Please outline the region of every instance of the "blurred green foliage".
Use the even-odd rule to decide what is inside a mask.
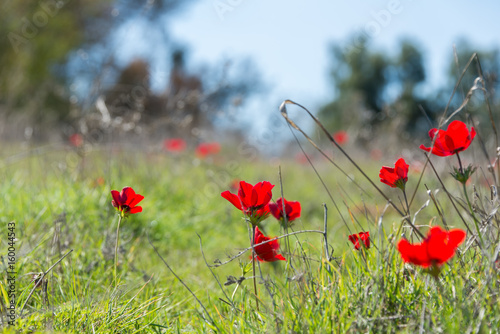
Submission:
[[[319,114],[321,118],[332,131],[348,127],[357,127],[360,131],[360,138],[369,141],[375,136],[377,127],[391,128],[401,134],[425,134],[427,129],[436,125],[448,102],[456,84],[474,52],[478,55],[467,69],[457,92],[451,101],[448,115],[462,104],[467,93],[474,85],[475,80],[482,73],[489,100],[494,105],[499,103],[495,93],[499,87],[498,77],[500,66],[499,50],[493,49],[479,51],[463,40],[455,46],[455,53],[450,54],[445,83],[439,88],[431,90],[422,89],[426,79],[425,57],[421,47],[415,42],[409,39],[402,39],[393,55],[374,48],[364,35],[355,35],[348,42],[346,47],[336,43],[332,48],[331,80],[334,91],[334,99],[322,107]],[[490,120],[482,90],[476,90],[465,110],[480,121]]]
[[[65,0],[45,0],[34,2],[26,2],[7,0],[0,5],[0,29],[3,33],[0,39],[0,113],[4,115],[16,114],[25,114],[37,123],[41,121],[64,120],[70,112],[70,86],[77,76],[86,76],[86,80],[92,81],[91,75],[101,74],[106,66],[113,62],[113,52],[110,48],[114,32],[130,21],[139,17],[148,22],[157,22],[189,1],[167,0],[148,2],[132,0],[83,0],[79,1]],[[83,64],[76,64],[74,58],[81,58]]]
[[[4,112],[22,112],[28,110],[33,110],[38,120],[53,113],[59,117],[63,117],[69,110],[69,101],[66,90],[64,65],[68,62],[71,52],[85,43],[93,43],[105,37],[109,28],[107,20],[110,14],[111,1],[84,0],[80,1],[67,1],[45,0],[38,2],[31,2],[9,1],[3,3],[0,13],[0,30],[5,32],[5,38],[0,39],[0,67],[2,71],[0,78],[0,103],[6,107]],[[100,34],[91,33],[90,27],[99,27]]]

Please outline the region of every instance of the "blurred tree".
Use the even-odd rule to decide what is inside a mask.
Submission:
[[[427,132],[425,130],[430,126],[429,122],[435,118],[436,107],[428,97],[420,96],[417,91],[420,84],[424,82],[426,78],[424,63],[424,59],[419,47],[412,41],[408,39],[403,39],[399,45],[400,51],[393,61],[393,66],[394,74],[392,80],[392,85],[397,86],[399,93],[395,100],[391,104],[391,109],[395,112],[392,116],[400,119],[398,123],[404,125],[404,130],[408,133],[414,134]]]
[[[2,73],[0,77],[0,103],[5,107],[0,110],[5,113],[29,111],[35,115],[35,122],[51,116],[58,118],[63,117],[69,110],[69,103],[66,90],[65,71],[64,66],[67,62],[71,51],[85,43],[96,43],[107,35],[110,27],[109,21],[111,1],[84,0],[80,1],[64,1],[47,0],[38,2],[5,1],[0,12],[0,31],[5,32],[0,41],[0,66]]]
[[[104,114],[118,121],[113,123],[118,130],[125,131],[142,131],[147,130],[149,136],[156,134],[163,137],[167,132],[169,136],[186,137],[193,135],[202,139],[202,128],[205,133],[220,120],[219,116],[228,117],[226,110],[241,106],[248,96],[258,91],[261,84],[254,65],[249,61],[232,63],[224,60],[221,64],[212,65],[205,71],[199,71],[195,74],[190,73],[189,68],[186,63],[186,52],[181,49],[174,49],[171,58],[169,79],[166,86],[162,92],[157,93],[149,89],[151,79],[149,69],[149,63],[144,60],[135,60],[123,68],[118,74],[118,78],[112,87],[105,89],[101,94],[104,103],[99,110],[89,114],[84,123],[84,128],[99,128],[103,131],[109,126],[108,122],[102,122],[103,106],[105,106]]]
[[[334,89],[334,100],[320,109],[319,115],[331,131],[354,126],[359,130],[358,138],[366,142],[374,137],[376,129],[395,132],[403,138],[425,133],[427,129],[435,125],[437,119],[444,110],[459,76],[473,53],[474,48],[464,40],[458,43],[456,48],[458,52],[451,58],[448,74],[448,82],[441,88],[424,95],[421,87],[426,78],[423,55],[419,46],[409,39],[401,39],[396,56],[390,57],[373,50],[367,40],[361,36],[354,36],[349,43],[349,47],[343,49],[339,46],[332,47],[332,69],[331,76]],[[494,104],[498,103],[496,93],[499,87],[498,77],[500,66],[500,59],[498,49],[478,52],[489,97]],[[479,74],[477,62],[473,62],[463,79],[459,90],[453,99],[448,115],[461,105],[470,88],[474,86],[475,81]],[[485,111],[483,92],[477,89],[465,110],[476,113],[479,121],[489,120],[489,114]]]
[[[0,42],[0,104],[2,113],[31,110],[34,114],[36,122],[50,114],[50,109],[63,110],[67,112],[68,104],[64,89],[64,81],[61,75],[59,66],[65,63],[69,52],[85,40],[85,30],[91,23],[86,19],[93,8],[94,18],[101,16],[107,3],[93,0],[80,1],[82,2],[49,1],[31,2],[9,1],[3,2],[0,12],[0,31],[4,32]]]
[[[435,127],[449,100],[457,81],[475,51],[480,61],[488,97],[493,108],[499,104],[499,98],[496,93],[499,88],[500,54],[498,49],[476,51],[464,38],[456,44],[455,51],[450,58],[447,74],[447,80],[443,86],[424,95],[421,87],[426,78],[423,55],[419,46],[409,39],[402,39],[398,47],[398,51],[394,57],[385,56],[371,49],[367,40],[359,36],[353,36],[348,47],[343,49],[338,46],[332,48],[332,69],[331,76],[334,89],[334,100],[320,109],[319,115],[331,131],[353,127],[359,130],[358,139],[363,143],[369,143],[376,135],[375,131],[396,133],[402,139],[418,138],[417,135],[424,136],[429,128]],[[480,72],[478,60],[474,60],[468,68],[456,93],[452,98],[448,116],[462,105],[471,88],[477,88],[470,96],[470,100],[458,116],[465,120],[467,113],[472,114],[477,124],[485,124],[491,131],[490,117],[480,85],[477,81]],[[500,121],[498,113],[492,112],[495,122]]]
[[[220,64],[210,65],[204,72],[190,73],[185,57],[185,52],[173,46],[179,43],[171,41],[165,19],[190,2],[178,0],[154,0],[150,1],[130,0],[83,0],[79,1],[59,0],[42,0],[37,3],[25,3],[8,0],[1,5],[0,18],[0,31],[6,31],[6,38],[0,39],[0,116],[5,124],[11,115],[22,126],[38,128],[61,121],[72,124],[66,131],[88,133],[94,129],[98,132],[111,127],[124,131],[135,131],[144,133],[144,125],[169,133],[191,133],[199,127],[209,127],[215,122],[220,111],[229,106],[241,105],[245,97],[259,89],[258,74],[251,63],[245,61],[234,64],[225,61]],[[125,43],[122,33],[131,27],[142,33],[141,42],[151,49],[159,52],[144,52],[136,59],[123,66],[124,57],[116,50]],[[155,92],[151,89],[152,81],[160,78],[170,77],[163,91]],[[150,67],[156,67],[158,61],[170,68],[170,73],[150,73]],[[162,52],[167,56],[162,58],[156,55]]]
[[[100,76],[104,66],[114,64],[112,51],[109,47],[112,43],[113,33],[125,24],[139,17],[159,26],[158,22],[190,1],[172,0],[142,1],[136,0],[82,0],[78,1],[60,0],[22,1],[6,0],[0,4],[0,30],[2,34],[0,42],[0,115],[5,118],[15,114],[24,116],[35,124],[39,124],[43,120],[63,120],[68,116],[70,109],[70,86],[75,77],[82,73],[87,75]],[[85,61],[79,63],[74,61],[75,57]]]
[[[337,45],[332,48],[332,54],[333,58],[331,74],[335,99],[320,110],[319,116],[324,119],[330,130],[338,130],[353,124],[363,124],[367,129],[383,118],[384,94],[388,83],[387,78],[390,63],[386,56],[380,53],[372,51],[367,40],[364,36],[354,36],[350,42],[353,47],[343,49]]]

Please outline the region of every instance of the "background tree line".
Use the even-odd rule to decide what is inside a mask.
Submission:
[[[93,129],[114,127],[120,131],[152,134],[156,132],[177,135],[196,133],[196,129],[210,128],[219,121],[217,116],[232,108],[238,108],[254,94],[262,90],[263,84],[255,65],[249,60],[226,61],[205,65],[204,71],[194,71],[186,59],[188,55],[181,41],[173,40],[164,22],[194,1],[174,0],[145,1],[133,0],[43,0],[38,2],[6,1],[2,3],[0,13],[0,125],[0,133],[21,132],[28,124],[36,134],[42,135],[55,125],[67,125],[65,132],[89,132]],[[446,82],[440,88],[428,89],[424,55],[420,46],[410,39],[403,39],[391,54],[377,49],[365,37],[354,35],[345,47],[336,42],[331,48],[331,64],[332,100],[319,109],[319,116],[331,130],[349,129],[356,130],[359,143],[368,142],[381,131],[391,131],[407,138],[425,134],[435,123],[447,104],[457,80],[473,52],[478,52],[487,92],[494,109],[499,103],[497,93],[500,62],[498,49],[478,50],[464,40],[457,44],[455,54],[450,53]],[[117,37],[120,29],[131,23],[140,25],[152,55],[166,49],[163,61],[168,69],[165,87],[156,91],[150,86],[155,74],[151,70],[157,60],[154,56],[131,60],[125,66],[117,61],[116,45],[123,42]],[[486,124],[489,120],[482,91],[476,90],[465,110],[481,124]],[[474,60],[451,104],[452,110],[460,105],[479,74],[479,64]]]
[[[407,139],[411,137],[421,138],[431,127],[435,127],[451,97],[456,84],[471,56],[477,51],[479,62],[474,60],[461,81],[458,91],[452,98],[448,115],[462,104],[468,92],[475,84],[480,72],[480,66],[486,90],[494,111],[499,102],[497,92],[499,85],[498,79],[500,60],[498,49],[482,50],[474,49],[470,43],[462,39],[455,47],[456,53],[450,53],[445,82],[441,87],[431,90],[425,89],[427,75],[422,47],[410,39],[402,39],[394,54],[384,53],[374,48],[364,36],[355,36],[343,47],[337,43],[331,47],[332,64],[330,72],[334,98],[320,109],[319,116],[332,131],[350,128],[358,131],[360,142],[368,142],[381,132],[390,131]],[[489,116],[482,89],[473,91],[471,99],[465,109],[467,114],[473,115],[478,124],[484,125],[491,131]]]
[[[165,23],[168,19],[189,6],[194,1],[168,0],[149,1],[131,0],[43,0],[39,2],[2,2],[0,13],[0,30],[2,34],[0,41],[0,106],[1,134],[9,136],[30,129],[30,134],[43,137],[58,125],[69,135],[79,131],[82,135],[113,129],[122,132],[133,132],[152,135],[151,131],[171,135],[191,134],[193,129],[212,126],[221,112],[231,107],[238,107],[261,86],[256,67],[248,58],[203,65],[203,70],[193,71],[186,60],[188,53],[183,46],[183,42],[172,38]],[[131,24],[140,28],[142,40],[148,44],[149,51],[139,58],[132,58],[125,64],[118,62],[117,45],[127,42],[119,32]],[[166,83],[163,88],[152,89],[152,82],[155,78],[162,77]],[[166,65],[167,73],[152,72],[158,61]],[[165,55],[160,61],[157,53]]]

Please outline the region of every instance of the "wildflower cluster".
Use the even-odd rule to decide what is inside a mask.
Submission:
[[[228,190],[221,193],[221,196],[227,200],[237,208],[242,211],[252,226],[254,231],[254,240],[252,246],[257,245],[253,248],[256,254],[256,258],[260,261],[272,262],[278,260],[286,260],[282,255],[277,253],[280,244],[275,240],[258,245],[272,239],[267,237],[259,230],[258,225],[271,214],[279,221],[282,222],[285,216],[289,223],[300,217],[301,211],[301,207],[299,202],[294,202],[279,198],[275,203],[271,203],[273,185],[267,181],[262,181],[252,185],[244,181],[240,181],[237,194],[232,193]],[[284,205],[285,211],[282,210]]]
[[[456,229],[445,231],[440,226],[435,226],[430,229],[426,237],[421,243],[411,244],[405,239],[400,240],[397,247],[404,262],[417,265],[427,269],[429,273],[436,277],[440,272],[442,265],[454,256],[456,248],[465,240],[466,232],[460,229]],[[464,122],[456,120],[449,124],[447,130],[437,129],[430,129],[429,134],[432,141],[432,147],[420,146],[421,149],[437,156],[442,157],[450,156],[456,154],[459,164],[459,168],[454,168],[453,177],[464,185],[475,170],[471,165],[464,169],[460,159],[459,153],[467,149],[470,145],[475,136],[476,132],[472,126],[470,132]],[[402,190],[406,201],[405,187],[408,180],[408,172],[409,166],[402,157],[396,161],[394,168],[384,167],[380,170],[380,181],[392,187],[396,187]],[[357,237],[350,236],[349,239],[354,243],[356,248]],[[408,202],[406,202],[407,208],[407,212],[409,212]]]
[[[272,192],[274,185],[267,181],[262,181],[253,185],[244,181],[234,182],[236,193],[226,190],[220,195],[242,212],[252,229],[251,249],[253,253],[252,262],[256,260],[265,262],[286,261],[285,257],[279,252],[280,246],[277,238],[269,237],[264,234],[262,222],[271,215],[276,218],[283,228],[289,227],[297,219],[301,216],[301,204],[297,201],[289,201],[284,198],[279,198],[272,203]],[[404,238],[398,242],[397,247],[404,262],[420,266],[436,277],[440,273],[442,265],[453,257],[457,248],[466,239],[466,232],[460,229],[455,229],[447,231],[438,226],[434,226],[429,231],[426,238],[419,243],[412,244]],[[432,140],[431,147],[420,146],[420,148],[435,155],[442,157],[457,155],[460,167],[455,169],[454,177],[464,185],[475,169],[471,166],[464,169],[458,153],[468,149],[476,133],[474,127],[469,131],[464,123],[459,121],[453,121],[446,130],[433,129],[428,133]],[[137,205],[145,198],[130,187],[125,187],[121,191],[111,190],[112,202],[119,215],[115,256],[115,280],[116,274],[119,225],[122,219],[136,213],[142,212],[142,207]],[[408,181],[409,165],[401,158],[395,162],[394,167],[383,166],[380,170],[379,175],[381,182],[393,188],[399,188],[403,193],[405,199],[407,213],[409,214],[409,206],[406,196],[406,185]],[[363,231],[348,236],[348,240],[352,243],[355,250],[370,249],[370,231]],[[169,152],[181,152],[186,148],[186,144],[182,139],[174,138],[164,141],[164,147]],[[219,152],[220,146],[216,143],[206,143],[199,146],[196,151],[197,156],[202,157]],[[347,141],[347,133],[338,133],[336,139],[339,143]]]

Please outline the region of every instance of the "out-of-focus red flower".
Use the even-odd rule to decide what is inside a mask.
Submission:
[[[230,202],[247,216],[256,216],[261,217],[269,213],[269,209],[267,206],[272,197],[272,189],[274,185],[267,181],[263,181],[258,183],[254,186],[244,181],[240,181],[239,186],[238,193],[234,194],[229,191],[225,191],[221,193],[221,196]]]
[[[231,182],[230,187],[231,190],[236,191],[237,191],[239,187],[239,182],[241,182],[237,179],[233,179]]]
[[[411,244],[405,239],[400,240],[398,244],[398,249],[402,258],[406,262],[421,266],[425,268],[432,266],[437,268],[454,256],[456,248],[465,240],[466,232],[460,229],[455,229],[448,231],[444,231],[439,225],[431,228],[423,242],[416,244]]]
[[[295,156],[295,161],[301,164],[306,164],[308,162],[307,157],[303,152],[297,152]]]
[[[130,187],[124,187],[120,193],[116,190],[112,190],[111,193],[113,199],[112,204],[120,214],[122,217],[126,217],[130,214],[134,214],[137,213],[142,212],[142,207],[136,205],[144,199],[144,196],[135,193],[135,191]]]
[[[342,130],[335,132],[333,135],[334,140],[340,145],[346,144],[348,142],[349,138],[349,137],[346,131]]]
[[[197,147],[195,152],[198,157],[203,158],[207,157],[207,156],[216,154],[220,152],[221,148],[220,144],[216,142],[211,142],[213,143],[200,143]]]
[[[446,130],[430,129],[429,134],[431,140],[435,141],[433,147],[428,148],[421,144],[419,148],[438,156],[449,156],[465,150],[469,147],[476,134],[474,127],[469,131],[465,123],[457,120],[451,122]]]
[[[255,251],[257,255],[257,260],[261,261],[272,262],[280,260],[287,261],[282,255],[278,253],[279,245],[278,240],[274,240],[265,244],[254,247]],[[274,238],[266,237],[256,226],[255,231],[255,245]]]
[[[80,134],[76,133],[69,137],[70,144],[74,147],[81,147],[83,144],[83,138]]]
[[[287,201],[285,198],[284,200],[286,217],[288,222],[291,222],[296,219],[300,217],[301,211],[301,207],[300,202],[296,201]],[[270,213],[277,219],[279,220],[283,219],[283,199],[279,198],[275,203],[271,203],[268,205]]]
[[[374,149],[372,149],[370,153],[370,158],[373,160],[377,161],[381,159],[383,155],[382,151],[380,149],[376,148]]]
[[[170,138],[172,139],[168,139],[164,140],[164,149],[169,152],[174,152],[176,153],[184,151],[186,148],[186,142],[181,138]]]
[[[416,174],[422,173],[424,165],[422,162],[415,160],[413,160],[411,161],[412,165],[412,171]]]
[[[359,232],[361,233],[350,235],[348,236],[349,242],[350,240],[353,244],[355,249],[358,250],[360,249],[360,244],[359,240],[361,240],[366,248],[370,248],[370,245],[369,232]]]
[[[95,179],[94,179],[92,183],[92,184],[94,187],[103,186],[105,183],[105,179],[103,177],[99,177]]]
[[[396,161],[394,168],[383,166],[380,171],[379,175],[380,181],[394,188],[397,187],[403,190],[405,189],[405,185],[408,179],[408,172],[409,166],[402,157]]]

